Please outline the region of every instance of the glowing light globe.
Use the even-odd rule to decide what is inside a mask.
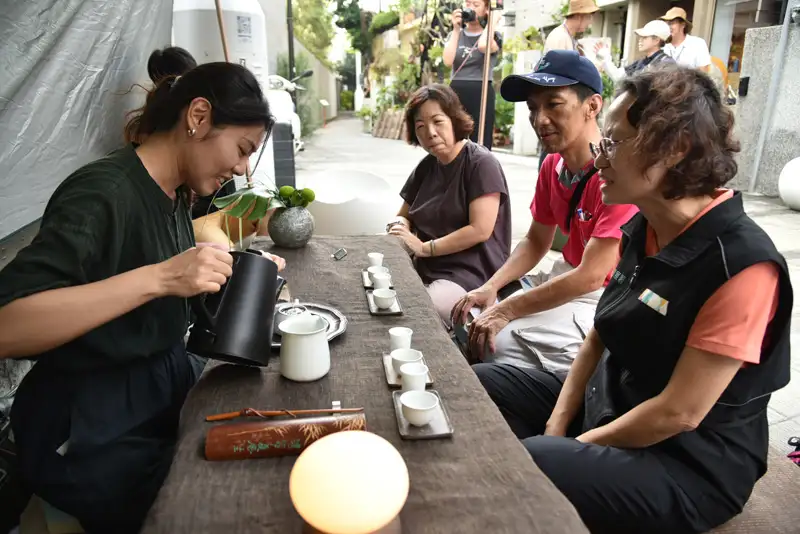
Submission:
[[[290,496],[295,509],[307,524],[319,531],[328,534],[368,534],[378,531],[391,523],[398,515],[405,503],[409,489],[409,476],[405,462],[395,447],[382,437],[365,431],[345,431],[327,435],[309,446],[297,459],[291,473],[289,484]]]

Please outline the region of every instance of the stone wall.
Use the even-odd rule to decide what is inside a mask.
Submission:
[[[780,39],[781,26],[747,29],[742,65],[741,78],[750,77],[748,96],[739,97],[735,109],[738,135],[742,149],[738,157],[739,173],[731,185],[740,189],[746,189],[754,169],[757,147],[763,120],[769,106],[774,104],[767,101],[776,50]],[[778,180],[780,172],[786,163],[800,155],[800,26],[792,24],[789,30],[789,37],[783,61],[782,72],[766,139],[758,171],[757,192],[770,196],[778,196]]]

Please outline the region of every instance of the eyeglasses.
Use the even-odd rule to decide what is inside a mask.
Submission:
[[[590,143],[590,149],[592,156],[596,159],[602,155],[605,159],[610,160],[615,157],[617,148],[623,143],[634,138],[629,138],[616,141],[609,138],[602,138],[598,144]]]

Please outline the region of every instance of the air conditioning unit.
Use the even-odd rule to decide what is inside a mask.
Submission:
[[[230,62],[244,65],[253,73],[260,84],[264,94],[268,95],[268,61],[265,17],[258,0],[220,0]],[[198,64],[225,61],[216,7],[215,0],[173,0],[173,18],[172,41],[174,45],[184,48],[194,56]],[[269,137],[253,180],[269,183],[273,183],[275,179],[275,164],[273,138]],[[261,148],[260,146],[250,160],[251,168],[255,167]],[[245,177],[236,177],[237,187],[244,187]]]

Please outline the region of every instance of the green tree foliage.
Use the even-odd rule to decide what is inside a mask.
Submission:
[[[340,109],[345,110],[354,110],[354,92],[351,90],[343,90],[340,94]]]
[[[368,29],[371,22],[371,14],[367,12],[362,12],[359,6],[358,0],[336,0],[336,8],[334,12],[336,25],[346,30],[350,39],[350,44],[353,49],[361,52],[366,62],[371,58],[371,37]]]
[[[569,11],[569,0],[563,0],[558,10],[551,14],[554,23],[561,24],[566,18],[566,16]]]
[[[345,55],[344,61],[340,62],[336,64],[336,70],[342,79],[342,83],[352,90],[354,90],[356,86],[356,69],[355,54],[349,53]]]
[[[334,38],[333,15],[328,8],[329,0],[293,0],[294,31],[297,38],[313,53],[319,57],[325,58]]]
[[[369,32],[372,36],[376,36],[398,25],[400,21],[400,17],[397,11],[391,10],[377,13],[372,19],[369,28]]]

